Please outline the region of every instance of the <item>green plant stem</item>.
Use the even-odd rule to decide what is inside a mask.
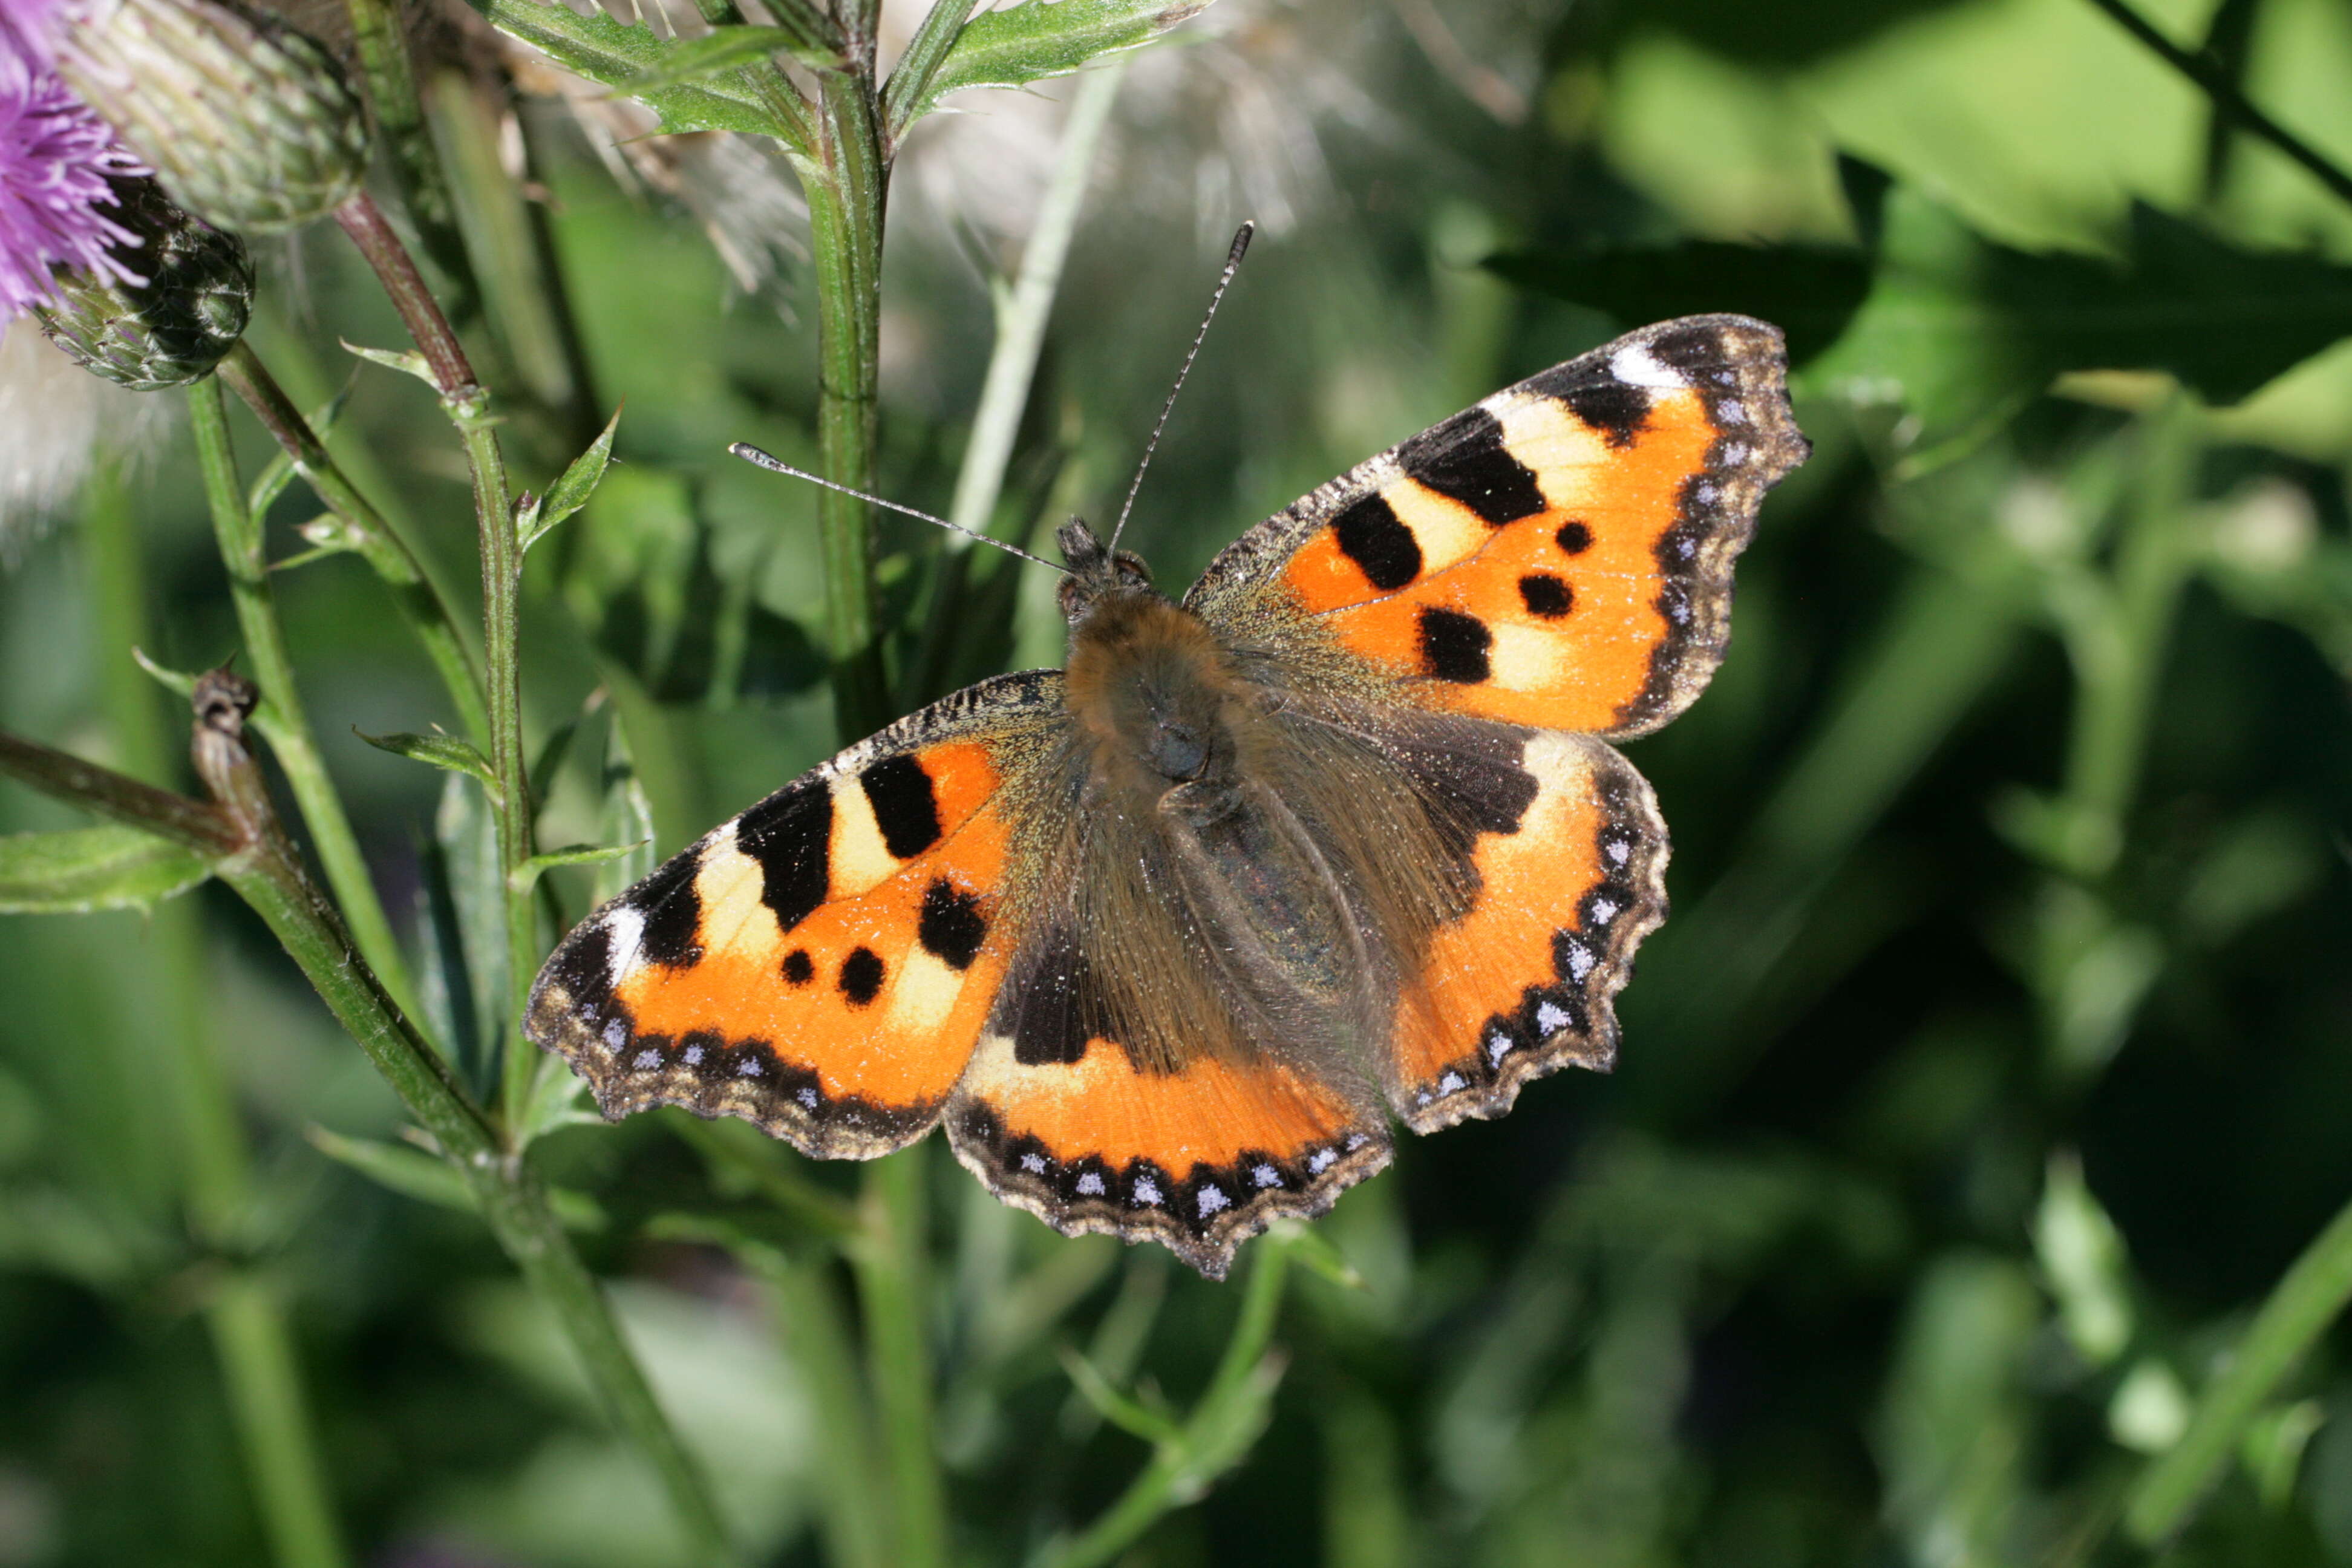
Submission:
[[[2352,176],[2253,104],[2238,88],[2225,63],[2204,51],[2194,53],[2179,48],[2123,0],[2089,0],[2093,5],[2206,94],[2219,109],[2308,172],[2339,199],[2352,205]]]
[[[520,1024],[540,951],[530,878],[524,868],[534,852],[534,816],[522,734],[519,638],[522,554],[509,486],[488,402],[456,335],[383,216],[362,193],[337,210],[338,221],[378,277],[427,363],[446,412],[459,434],[471,478],[481,569],[489,735],[488,754],[498,786],[493,799],[509,955],[509,998],[505,1020],[501,1108],[509,1125],[524,1110],[542,1060],[521,1037]]]
[[[1027,406],[1045,336],[1100,137],[1127,68],[1126,57],[1117,57],[1082,77],[1064,128],[1052,174],[1013,284],[995,299],[995,339],[947,518],[961,528],[989,536],[1024,412]],[[946,533],[928,603],[919,620],[923,642],[910,699],[926,701],[943,680],[948,645],[958,630],[956,606],[970,564],[972,542],[962,534]]]
[[[251,514],[236,468],[219,378],[207,377],[188,388],[188,403],[201,473],[247,655],[268,703],[258,721],[268,736],[310,831],[322,868],[346,915],[360,950],[395,996],[412,1005],[415,994],[405,960],[370,875],[352,825],[321,758],[301,700],[270,583],[259,521]]]
[[[276,1282],[240,1268],[214,1279],[207,1290],[205,1311],[274,1555],[287,1568],[335,1568],[346,1561],[314,1436],[299,1368]]]
[[[2094,843],[2077,870],[2101,876],[2111,866],[2138,778],[2173,621],[2195,563],[2185,516],[2193,468],[2201,450],[2194,405],[2180,396],[2147,418],[2140,436],[2137,479],[2126,505],[2107,591],[2095,596],[2088,612],[2066,617],[2062,623],[2079,688],[2064,774],[2064,799],[2073,815],[2092,826]]]
[[[884,1462],[877,1450],[866,1387],[856,1374],[856,1362],[829,1260],[824,1255],[792,1259],[776,1253],[766,1266],[775,1295],[782,1336],[814,1408],[817,1429],[824,1435],[820,1458],[825,1482],[817,1507],[833,1568],[889,1568],[891,1531],[881,1489],[874,1484]]]
[[[12,734],[0,731],[0,774],[118,822],[148,831],[211,858],[234,852],[239,840],[212,806]]]
[[[934,0],[885,85],[883,101],[887,155],[894,158],[899,142],[910,126],[930,80],[944,61],[974,7],[976,0]]]
[[[1259,1241],[1240,1312],[1213,1378],[1181,1426],[1156,1440],[1151,1459],[1114,1504],[1076,1537],[1059,1542],[1042,1554],[1042,1568],[1091,1568],[1113,1561],[1169,1510],[1194,1500],[1221,1472],[1238,1460],[1262,1426],[1278,1368],[1267,1351],[1279,1314],[1286,1274],[1287,1248],[1277,1237]]]
[[[1126,58],[1118,57],[1082,76],[1065,123],[1054,169],[1012,289],[1000,298],[995,315],[996,337],[948,516],[950,521],[974,532],[988,533],[1034,376],[1100,136],[1126,71]],[[950,534],[946,548],[961,552],[971,546],[961,536]]]
[[[406,209],[427,252],[468,300],[479,298],[467,255],[453,223],[454,208],[446,179],[424,113],[399,0],[345,0],[375,131],[389,151]]]
[[[2295,1260],[2267,1298],[2226,1362],[2204,1391],[2179,1442],[2151,1462],[2129,1490],[2125,1509],[2126,1531],[2140,1544],[2152,1546],[2175,1533],[2228,1460],[2248,1426],[2293,1368],[2352,1301],[2352,1204],[2347,1204]]]
[[[864,1234],[852,1245],[851,1257],[859,1286],[875,1398],[883,1420],[882,1446],[890,1480],[895,1549],[890,1560],[898,1568],[940,1568],[947,1561],[948,1537],[933,1418],[932,1365],[923,1304],[927,1299],[925,1225],[923,1194],[926,1145],[919,1145],[867,1165],[861,1205]]]
[[[454,616],[406,543],[340,468],[310,426],[249,345],[241,340],[219,366],[220,378],[246,402],[320,498],[347,526],[357,552],[389,589],[395,606],[425,649],[467,733],[477,745],[487,744],[490,731],[482,674],[457,631]]]
[[[887,175],[872,81],[872,38],[861,30],[852,30],[855,70],[821,74],[815,122],[816,157],[799,161],[809,209],[818,322],[820,466],[826,479],[853,489],[872,491],[878,387],[879,280]],[[870,506],[828,489],[817,496],[824,563],[829,660],[837,726],[846,737],[870,732],[892,717],[875,609]]]
[[[273,1558],[283,1568],[338,1568],[346,1562],[279,1294],[268,1280],[247,1268],[231,1268],[205,1292],[203,1306]],[[161,905],[149,915],[150,983],[157,989],[166,1046],[156,1079],[172,1112],[190,1227],[207,1251],[233,1255],[251,1201],[249,1159],[230,1088],[207,1025],[210,1016],[196,903],[184,898]],[[97,612],[107,711],[128,769],[153,782],[165,779],[173,767],[156,689],[133,662],[129,650],[147,641],[144,584],[134,519],[114,468],[103,464],[84,485],[82,512]]]

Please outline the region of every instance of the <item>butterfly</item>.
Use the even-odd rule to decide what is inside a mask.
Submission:
[[[1314,1215],[1391,1158],[1393,1120],[1421,1133],[1508,1110],[1525,1083],[1569,1064],[1608,1070],[1619,1047],[1613,1005],[1642,939],[1664,919],[1667,837],[1648,783],[1609,742],[1656,730],[1695,700],[1725,653],[1734,570],[1765,491],[1809,454],[1787,401],[1782,334],[1760,321],[1713,314],[1654,324],[1512,386],[1328,482],[1233,542],[1179,601],[1158,593],[1146,565],[1074,519],[1060,530],[1068,668],[1003,675],[952,694],[844,752],[713,830],[573,930],[536,979],[525,1028],[585,1078],[608,1118],[659,1104],[745,1119],[813,1156],[875,1158],[944,1127],[956,1155],[997,1195],[1063,1231],[1160,1242],[1212,1279],[1277,1215]]]

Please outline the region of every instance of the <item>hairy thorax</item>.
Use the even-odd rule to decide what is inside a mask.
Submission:
[[[1129,955],[1145,966],[1128,973],[1146,986],[1211,987],[1240,1004],[1241,1016],[1229,1019],[1240,1038],[1261,1040],[1351,1031],[1367,963],[1346,868],[1331,865],[1291,802],[1299,800],[1294,743],[1282,726],[1276,694],[1247,681],[1208,628],[1190,612],[1148,591],[1116,591],[1104,595],[1073,626],[1067,700],[1092,748],[1093,810],[1131,823],[1149,845],[1138,877],[1107,866],[1098,884],[1164,906],[1158,920],[1117,922],[1117,929],[1192,932],[1187,952]]]

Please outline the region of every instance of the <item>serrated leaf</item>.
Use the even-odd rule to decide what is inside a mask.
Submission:
[[[607,468],[622,408],[618,408],[596,439],[569,466],[536,510],[536,515],[528,524],[519,520],[520,547],[526,552],[542,535],[586,505]]]
[[[478,11],[500,30],[541,50],[565,68],[601,85],[629,91],[635,79],[661,68],[678,46],[657,37],[646,27],[625,25],[600,12],[583,15],[543,0],[472,0]],[[724,131],[792,140],[752,89],[723,78],[631,94],[656,114],[663,133]]]
[[[706,36],[677,41],[663,64],[622,85],[616,91],[633,97],[709,79],[783,52],[814,69],[838,69],[845,63],[839,48],[802,36],[785,27],[750,25],[720,26]]]
[[[488,761],[477,748],[462,739],[444,734],[431,735],[400,732],[379,736],[354,730],[354,733],[373,747],[455,773],[464,773],[479,780],[494,797],[498,792],[498,781]]]
[[[105,910],[148,909],[204,881],[212,869],[203,858],[172,842],[127,826],[110,825],[79,829],[0,836],[0,913],[81,913]]]
[[[985,12],[966,22],[908,120],[930,110],[946,94],[980,87],[1013,87],[1071,73],[1105,56],[1143,45],[1206,8],[1211,0],[1032,0],[1010,9]]]
[[[2063,252],[2031,252],[1992,243],[1922,193],[1899,186],[1888,198],[1880,260],[1870,290],[1847,331],[1800,378],[1803,388],[1853,399],[1900,403],[1920,421],[1922,447],[1994,425],[2070,370],[2158,370],[2177,377],[2210,403],[2234,403],[2352,332],[2352,269],[2315,255],[2246,249],[2151,207],[2136,206],[2121,260]]]
[[[463,1213],[479,1213],[471,1188],[460,1172],[439,1157],[407,1145],[349,1137],[313,1124],[306,1130],[306,1137],[320,1152],[403,1196]],[[550,1206],[567,1229],[590,1232],[604,1228],[607,1221],[600,1207],[588,1196],[574,1190],[550,1187]]]

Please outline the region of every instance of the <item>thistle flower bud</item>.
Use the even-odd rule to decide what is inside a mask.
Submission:
[[[362,105],[338,65],[322,47],[281,22],[227,0],[90,0],[71,16],[58,61],[60,76],[117,131],[126,146],[151,165],[173,200],[215,226],[249,233],[298,226],[331,212],[359,188],[368,156]]]
[[[173,204],[152,179],[118,179],[116,222],[140,237],[140,248],[117,250],[121,268],[112,272],[58,268],[54,275],[55,297],[32,308],[45,332],[68,357],[98,376],[139,392],[184,385],[209,373],[239,340],[248,319],[256,280],[244,244],[234,235],[215,229]],[[126,281],[120,273],[126,268],[145,281]]]

